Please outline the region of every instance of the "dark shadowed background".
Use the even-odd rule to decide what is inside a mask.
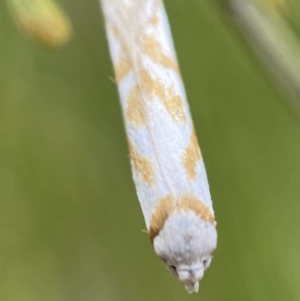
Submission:
[[[206,164],[218,224],[219,240],[215,257],[200,286],[199,294],[189,296],[181,283],[167,272],[162,262],[156,258],[147,235],[142,232],[145,226],[131,177],[126,141],[116,87],[112,80],[113,74],[101,15],[96,0],[65,0],[61,3],[73,20],[74,38],[67,46],[59,50],[47,50],[19,34],[12,21],[4,1],[0,1],[0,301],[119,301],[123,300],[168,301],[182,300],[231,301],[300,300],[300,237],[299,233],[300,219],[300,114],[289,105],[289,96],[267,72],[231,19],[224,1],[210,0],[171,0],[165,1],[199,141]]]

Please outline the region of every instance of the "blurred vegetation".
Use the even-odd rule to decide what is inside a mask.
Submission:
[[[145,226],[131,177],[128,154],[116,87],[111,79],[113,75],[102,20],[97,1],[65,0],[61,3],[72,19],[74,27],[74,38],[67,46],[58,51],[44,49],[21,36],[15,27],[4,1],[0,2],[0,237],[0,301],[52,301],[169,300],[276,301],[300,299],[299,219],[300,205],[300,131],[299,112],[289,106],[289,96],[268,73],[232,20],[224,1],[220,0],[166,0],[166,4],[197,133],[205,160],[218,223],[219,243],[212,265],[201,283],[199,295],[188,295],[181,284],[165,270],[164,265],[155,256],[148,238],[142,231]]]
[[[16,24],[20,29],[23,32],[36,39],[40,43],[45,46],[51,47],[55,47],[63,45],[70,39],[72,30],[71,23],[68,17],[59,5],[53,0],[6,0]]]

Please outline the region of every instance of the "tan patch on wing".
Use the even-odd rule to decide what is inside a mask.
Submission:
[[[158,204],[155,209],[153,213],[152,213],[148,234],[151,240],[152,243],[154,239],[158,234],[163,227],[165,223],[169,216],[173,213],[176,208],[175,201],[174,203],[174,198],[169,194],[164,197],[159,199],[158,198],[157,204]]]
[[[209,209],[201,200],[194,196],[189,194],[186,194],[181,197],[177,198],[173,197],[170,193],[164,197],[159,199],[158,199],[156,208],[152,214],[148,234],[152,242],[159,233],[163,228],[166,221],[174,212],[187,211],[192,211],[201,217],[205,221],[211,223],[215,223],[215,218]]]
[[[160,20],[158,15],[157,14],[153,14],[153,15],[150,20],[150,22],[153,26],[157,26],[158,25]]]
[[[141,94],[138,85],[134,85],[136,86],[132,87],[129,93],[127,100],[126,120],[137,125],[141,125],[145,124],[146,118],[145,119],[145,114],[141,104]]]
[[[106,28],[112,35],[115,39],[119,40],[119,35],[117,27],[112,23],[113,22],[108,21],[108,17],[106,18],[105,19],[105,24]]]
[[[116,81],[118,84],[132,69],[132,65],[128,55],[126,49],[122,43],[122,42],[119,36],[119,32],[117,27],[111,23],[107,21],[106,26],[107,28],[115,39],[116,39],[121,46],[119,57],[117,62],[114,62],[114,69],[115,73]]]
[[[144,35],[142,39],[141,45],[143,52],[147,55],[155,62],[161,65],[166,68],[172,69],[179,74],[179,70],[178,65],[176,60],[171,53],[167,54],[164,53],[162,46],[155,36],[155,34],[147,34],[149,35]]]
[[[215,219],[214,216],[209,209],[201,200],[194,196],[187,194],[183,196],[178,200],[179,211],[180,210],[191,210],[195,212],[196,214],[200,215],[203,220],[210,223],[214,223]]]
[[[198,163],[201,158],[201,153],[198,144],[196,135],[194,130],[194,128],[190,137],[190,142],[188,147],[184,150],[183,159],[183,164],[187,173],[188,177],[192,179],[196,178],[196,168]]]
[[[130,156],[134,170],[141,176],[142,180],[150,186],[154,185],[155,179],[154,172],[152,164],[149,158],[140,156],[135,148],[129,140],[128,142],[129,146]]]
[[[131,62],[126,54],[124,49],[122,49],[122,52],[118,61],[116,64],[114,64],[115,75],[117,83],[121,83],[119,82],[132,70],[132,66]]]
[[[157,26],[158,25],[160,20],[158,14],[161,4],[161,1],[156,1],[158,0],[154,1],[154,6],[155,6],[153,14],[150,19],[150,23],[154,26]]]
[[[144,88],[149,100],[153,100],[154,97],[157,97],[164,105],[166,109],[171,116],[174,121],[180,123],[185,122],[187,118],[186,115],[185,107],[183,98],[178,94],[176,92],[173,86],[168,87],[164,86],[164,85],[161,81],[153,79],[146,70],[141,70],[141,87]]]

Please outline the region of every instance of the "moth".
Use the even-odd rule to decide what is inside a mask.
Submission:
[[[184,283],[188,292],[196,292],[205,270],[209,267],[217,242],[216,223],[203,159],[199,148],[180,73],[167,17],[162,0],[101,0],[110,52],[114,68],[124,118],[134,182],[149,236],[155,252],[165,263],[168,270]]]

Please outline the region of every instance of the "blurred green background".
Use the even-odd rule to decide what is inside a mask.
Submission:
[[[223,0],[166,0],[166,4],[195,125],[206,164],[218,225],[219,236],[218,247],[212,265],[201,282],[199,294],[188,295],[181,283],[166,271],[163,263],[155,256],[148,238],[142,231],[145,226],[131,177],[126,141],[116,87],[112,80],[113,76],[102,19],[96,0],[63,0],[62,4],[71,17],[74,27],[74,39],[65,47],[56,51],[44,49],[19,34],[12,21],[4,1],[0,1],[0,301],[45,301],[192,300],[221,301],[300,300],[300,237],[299,233],[300,219],[300,116],[289,104],[289,95],[279,87],[258,59],[233,22]]]

